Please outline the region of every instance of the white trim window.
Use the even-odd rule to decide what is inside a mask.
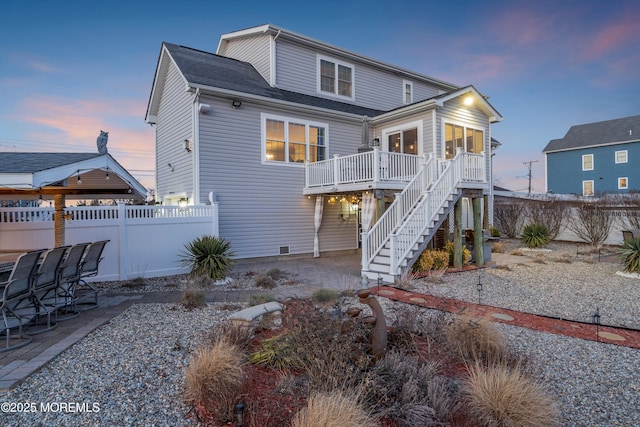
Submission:
[[[316,162],[326,159],[328,127],[327,123],[322,123],[267,114],[262,113],[261,117],[262,121],[262,160],[266,163],[285,163],[302,165],[306,162]]]
[[[408,123],[392,128],[382,130],[383,139],[385,142],[387,151],[392,152],[417,155],[422,153],[422,145],[423,121],[421,120]]]
[[[585,171],[589,171],[594,170],[594,155],[592,154],[584,154],[586,155],[582,155],[582,170]]]
[[[403,101],[404,105],[413,103],[413,84],[412,82],[407,80],[403,80]]]
[[[592,180],[586,180],[582,182],[583,192],[583,196],[593,196],[594,194],[594,181]]]
[[[619,177],[618,180],[618,189],[628,189],[628,177]]]
[[[345,99],[354,100],[354,81],[355,69],[354,65],[341,61],[320,55],[317,55],[317,89],[318,93],[329,94]]]
[[[444,139],[445,159],[449,160],[455,157],[457,149],[460,148],[464,151],[470,153],[481,154],[484,150],[484,131],[482,130],[452,123],[444,123]]]
[[[628,163],[628,151],[626,150],[622,150],[618,151],[615,151],[615,162],[616,164],[623,163]]]

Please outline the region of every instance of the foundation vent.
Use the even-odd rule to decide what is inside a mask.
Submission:
[[[290,254],[290,246],[280,246],[279,249],[279,254],[282,255],[286,255]]]

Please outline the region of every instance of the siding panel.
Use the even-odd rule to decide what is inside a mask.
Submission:
[[[240,39],[234,39],[227,42],[223,53],[224,56],[251,63],[267,82],[270,82],[271,76],[270,51],[271,36],[263,34]]]
[[[171,61],[162,93],[157,116],[156,135],[156,156],[157,196],[159,201],[171,194],[186,194],[192,192],[192,180],[193,160],[192,155],[184,150],[182,143],[185,139],[192,139],[192,94],[186,92],[184,82],[180,73],[176,66]],[[168,166],[172,165],[173,170]]]
[[[350,123],[331,120],[315,114],[288,112],[270,107],[258,106],[246,100],[240,109],[233,109],[226,100],[207,98],[202,100],[212,106],[212,112],[200,117],[200,177],[201,199],[206,200],[210,191],[218,194],[220,235],[230,240],[237,257],[243,258],[279,255],[279,246],[289,246],[291,254],[312,253],[313,247],[315,198],[308,198],[302,194],[304,183],[304,167],[267,164],[261,164],[261,113],[282,115],[288,117],[328,123],[328,152],[331,157],[333,153],[348,154],[355,153],[360,143],[361,124],[355,121]],[[336,211],[325,202],[325,212],[320,232],[321,250],[325,251],[357,248],[356,234],[357,226],[354,221],[342,221]]]
[[[286,40],[277,40],[276,56],[277,78],[277,84],[279,88],[316,96],[337,99],[317,92],[317,53],[346,62],[354,65],[355,82],[354,86],[355,94],[355,104],[365,107],[382,110],[389,110],[403,106],[403,80],[408,79],[412,81],[414,86],[414,102],[430,98],[439,94],[439,88],[426,82],[402,74],[382,70],[363,63],[353,61],[353,59],[316,51],[309,48],[292,43]]]

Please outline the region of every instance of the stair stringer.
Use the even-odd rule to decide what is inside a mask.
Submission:
[[[407,265],[402,268],[401,275],[410,270],[413,266],[419,257],[426,248],[431,240],[432,240],[444,221],[448,216],[462,196],[462,191],[458,190],[453,199],[443,213],[436,218],[432,227],[428,229],[428,233],[423,235],[424,237],[424,241],[418,244],[417,250],[413,251],[412,257],[406,257]]]

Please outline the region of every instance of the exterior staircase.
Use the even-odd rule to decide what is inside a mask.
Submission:
[[[449,161],[437,160],[432,156],[423,164],[419,171],[369,231],[362,234],[362,275],[374,280],[380,280],[387,283],[392,283],[410,269],[462,195],[462,186],[465,181],[484,181],[483,175],[484,171],[483,156],[462,152],[458,152],[455,158]]]

